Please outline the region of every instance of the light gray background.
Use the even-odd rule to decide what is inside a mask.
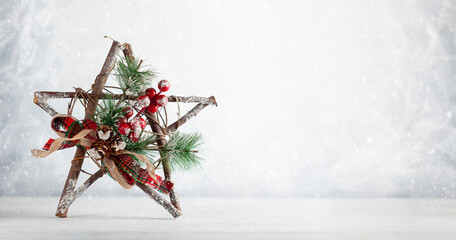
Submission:
[[[107,34],[120,41],[131,43],[136,54],[160,72],[160,78],[171,81],[171,94],[184,95],[216,96],[219,108],[206,108],[198,117],[182,127],[184,131],[201,131],[205,138],[204,152],[205,168],[191,173],[175,173],[177,192],[184,196],[261,197],[454,197],[456,176],[455,120],[456,84],[455,36],[456,4],[450,1],[98,1],[2,1],[0,7],[0,196],[23,195],[60,195],[75,149],[61,151],[43,159],[31,158],[30,149],[39,148],[54,134],[49,127],[50,117],[32,102],[34,90],[72,91],[75,86],[88,89],[99,71],[112,42],[102,37]],[[128,195],[142,194],[137,190],[125,191],[108,177],[104,177],[88,191],[88,195]],[[63,112],[66,108],[66,101],[52,101]],[[94,164],[87,160],[84,169],[94,171]],[[81,111],[77,110],[76,117],[82,117]]]

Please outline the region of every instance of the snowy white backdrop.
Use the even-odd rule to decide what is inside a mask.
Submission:
[[[99,71],[112,42],[101,37],[107,34],[122,42],[130,42],[136,52],[160,72],[160,78],[169,79],[172,85],[171,94],[186,95],[216,96],[220,107],[205,109],[197,118],[181,128],[186,131],[200,130],[205,137],[204,156],[206,160],[204,169],[188,173],[175,173],[177,192],[185,196],[260,197],[454,197],[456,192],[456,131],[456,58],[456,4],[450,1],[128,1],[12,1],[0,0],[0,196],[26,195],[33,196],[60,195],[74,150],[61,151],[43,159],[33,159],[29,153],[31,148],[41,147],[53,133],[49,127],[50,117],[32,102],[33,92],[39,90],[71,91],[73,87],[88,88]],[[103,177],[85,195],[132,195],[143,194],[135,189],[127,192],[107,177]],[[55,102],[63,112],[67,101]],[[86,162],[84,169],[94,170],[92,162]]]

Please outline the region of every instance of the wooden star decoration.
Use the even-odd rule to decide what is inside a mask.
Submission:
[[[59,113],[50,106],[47,102],[48,99],[58,99],[67,98],[71,99],[68,110],[68,114],[71,115],[74,105],[77,100],[81,101],[85,108],[85,115],[84,119],[90,119],[94,116],[95,110],[98,104],[98,100],[107,98],[103,90],[107,80],[116,63],[118,54],[122,51],[126,58],[134,59],[133,52],[130,44],[126,43],[122,44],[114,40],[100,72],[97,76],[89,91],[84,91],[78,87],[74,92],[62,92],[38,91],[34,93],[34,102],[50,115],[55,116]],[[77,182],[81,171],[85,172],[82,167],[86,153],[86,148],[82,147],[77,147],[61,196],[56,212],[56,216],[63,218],[67,216],[68,210],[72,203],[88,188],[97,180],[106,173],[102,168],[90,176],[80,187],[76,188]],[[170,95],[168,98],[169,102],[186,103],[197,103],[197,105],[173,123],[163,128],[159,123],[155,114],[146,114],[147,122],[150,126],[153,132],[164,135],[174,132],[183,124],[196,115],[203,109],[208,106],[217,106],[217,102],[213,96],[207,98],[193,96],[187,97]],[[173,188],[169,191],[170,202],[165,199],[149,186],[139,182],[135,184],[151,198],[166,209],[174,218],[181,216],[182,212],[180,207],[178,198]],[[162,160],[164,176],[166,180],[171,181],[171,167],[168,159],[161,156]],[[113,99],[136,99],[140,96],[136,96],[121,94],[110,94]],[[157,139],[158,146],[166,146],[166,138],[161,137]]]

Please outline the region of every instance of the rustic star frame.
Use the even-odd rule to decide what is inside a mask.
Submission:
[[[46,112],[53,117],[59,113],[50,106],[47,102],[48,99],[53,99],[72,98],[70,104],[77,99],[86,99],[84,119],[89,119],[93,117],[98,101],[106,96],[103,92],[104,87],[109,76],[115,65],[118,54],[122,51],[125,57],[134,59],[133,52],[130,44],[126,43],[122,44],[114,40],[100,72],[97,76],[89,91],[85,92],[78,89],[74,92],[62,92],[38,91],[34,93],[34,103],[41,107]],[[86,149],[82,147],[77,147],[61,196],[56,212],[56,216],[65,218],[72,203],[88,188],[97,180],[106,173],[101,169],[90,176],[80,187],[76,189],[77,182],[80,174],[86,153]],[[186,103],[197,103],[197,105],[173,123],[166,127],[162,127],[159,123],[155,114],[146,114],[147,122],[153,132],[163,135],[174,132],[183,124],[198,114],[201,110],[210,105],[218,106],[214,96],[208,97],[209,98],[192,96],[188,97],[178,96],[168,96],[169,102]],[[169,193],[170,201],[165,199],[149,186],[138,182],[135,184],[150,197],[163,207],[175,218],[182,216],[182,211],[180,207],[178,198],[173,188]],[[166,180],[171,181],[172,170],[168,160],[162,156],[163,171]],[[113,99],[136,99],[140,96],[135,96],[119,94],[111,95]],[[163,137],[159,137],[158,142],[158,146],[164,146],[167,140]]]

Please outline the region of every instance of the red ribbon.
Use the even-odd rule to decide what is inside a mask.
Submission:
[[[58,116],[53,118],[51,122],[51,127],[55,132],[60,133],[66,138],[72,138],[82,130],[87,129],[97,130],[97,124],[92,120],[86,120],[78,121],[72,117],[68,117]],[[78,142],[76,139],[72,141],[64,141],[59,148],[59,150],[75,146]],[[42,149],[48,151],[50,147],[55,140],[51,138],[47,142]],[[94,136],[87,135],[86,138],[92,140],[96,140]]]
[[[160,176],[156,175],[157,182],[149,175],[147,170],[140,167],[139,165],[133,157],[127,154],[122,154],[110,157],[115,163],[119,171],[127,182],[132,185],[135,181],[150,185],[154,188],[163,193],[168,194],[172,189],[174,184],[171,181],[165,180]],[[71,138],[75,136],[84,129],[96,131],[98,127],[94,121],[89,119],[79,121],[68,115],[57,115],[51,122],[51,127],[61,138]],[[64,140],[57,150],[59,150],[72,147],[78,144],[78,140]],[[49,151],[50,147],[55,140],[51,138],[47,142],[42,149],[45,151]],[[84,137],[94,141],[98,138],[89,134]],[[87,149],[90,148],[86,146]]]

